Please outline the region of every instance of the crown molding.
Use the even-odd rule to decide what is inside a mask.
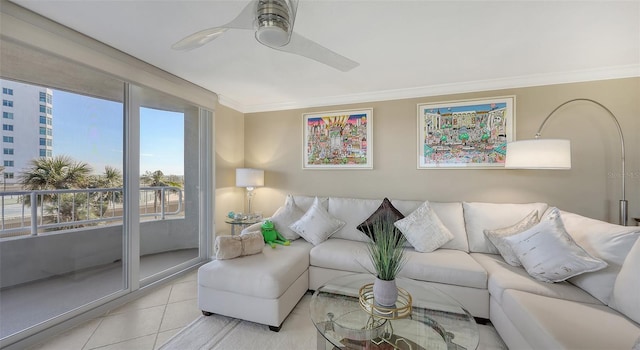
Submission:
[[[244,104],[219,94],[219,103],[243,113],[253,113],[328,106],[403,99],[485,91],[551,85],[636,77],[640,77],[640,64],[628,65],[559,73],[549,73],[505,78],[426,86],[403,89],[385,90],[379,91],[318,98],[269,104],[252,105]]]

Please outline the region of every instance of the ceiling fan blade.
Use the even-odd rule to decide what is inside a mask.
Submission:
[[[297,33],[293,32],[289,42],[287,45],[279,47],[269,46],[274,49],[295,54],[309,58],[332,67],[341,71],[346,72],[351,70],[360,64],[331,50]]]
[[[220,36],[229,29],[241,29],[254,30],[254,25],[255,13],[258,0],[252,0],[233,20],[224,25],[203,30],[190,35],[184,38],[172,45],[172,49],[177,50],[191,50],[202,46]]]

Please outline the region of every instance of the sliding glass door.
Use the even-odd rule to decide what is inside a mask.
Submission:
[[[188,265],[200,256],[200,196],[201,168],[199,163],[200,145],[199,109],[180,99],[146,88],[133,90],[140,94],[134,101],[139,101],[140,143],[139,152],[140,156],[139,167],[140,178],[139,273],[140,285],[146,285]]]
[[[193,266],[206,259],[208,218],[203,213],[210,209],[207,193],[211,193],[210,142],[212,113],[184,100],[150,89],[120,81],[102,73],[79,67],[82,72],[70,79],[48,72],[46,81],[39,81],[36,73],[29,83],[2,78],[2,152],[0,161],[3,181],[0,194],[0,342],[7,344],[43,330]]]
[[[125,276],[126,255],[124,250],[122,173],[123,169],[123,107],[122,97],[118,100],[95,97],[41,85],[6,80],[0,80],[3,90],[3,100],[12,102],[2,108],[3,139],[2,170],[0,249],[0,338],[5,338],[61,317],[92,303],[126,291],[128,286]]]

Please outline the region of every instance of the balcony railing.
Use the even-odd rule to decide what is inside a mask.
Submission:
[[[0,228],[0,238],[16,236],[35,236],[43,233],[116,222],[123,219],[123,188],[92,188],[84,189],[23,191],[0,192],[0,213],[1,217]],[[141,218],[149,218],[153,220],[163,220],[170,216],[183,216],[183,190],[177,187],[167,186],[157,187],[141,187],[140,192],[140,201],[139,205]]]

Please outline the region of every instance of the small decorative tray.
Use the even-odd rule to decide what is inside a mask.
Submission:
[[[377,304],[374,299],[373,290],[373,283],[369,283],[360,288],[359,293],[359,303],[362,309],[370,315],[376,317],[391,320],[403,318],[410,316],[412,311],[412,296],[405,290],[401,288],[398,288],[398,298],[395,305],[390,307]]]

